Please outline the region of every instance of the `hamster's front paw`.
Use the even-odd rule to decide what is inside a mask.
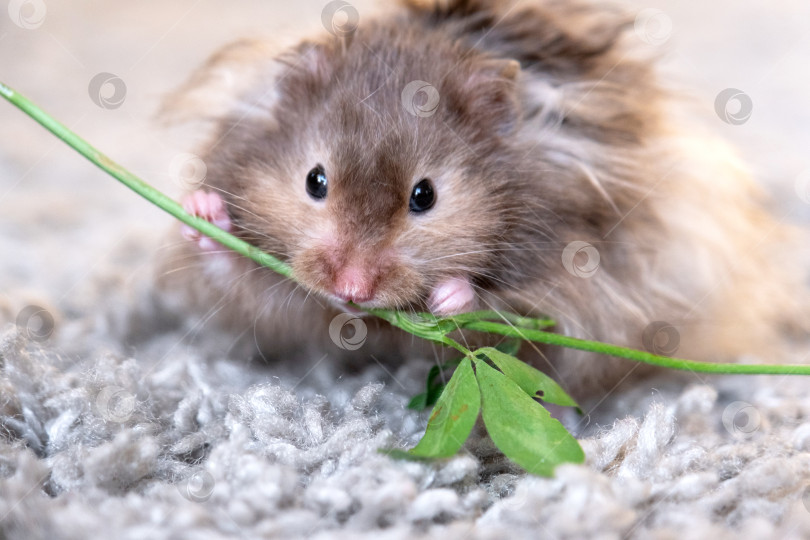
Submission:
[[[204,219],[224,230],[230,232],[232,225],[223,200],[218,193],[197,190],[185,196],[182,202],[183,209],[190,214]],[[223,249],[222,245],[187,225],[183,225],[181,231],[186,239],[197,242],[202,251],[213,251]]]
[[[450,316],[470,311],[472,311],[475,304],[475,294],[471,284],[468,279],[454,277],[440,282],[433,290],[428,301],[428,306],[432,313],[438,316]]]

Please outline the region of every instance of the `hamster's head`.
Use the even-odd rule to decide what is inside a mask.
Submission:
[[[370,36],[359,31],[353,42],[306,43],[273,62],[272,75],[253,84],[239,99],[250,107],[234,110],[220,122],[217,136],[204,159],[208,165],[207,183],[223,194],[236,229],[243,238],[291,263],[296,279],[312,292],[343,306],[349,301],[367,307],[424,309],[434,287],[450,279],[460,278],[475,287],[494,287],[504,282],[502,255],[509,246],[515,203],[523,197],[505,142],[517,119],[515,82],[520,70],[517,61],[467,58],[441,35],[419,37],[378,27]]]
[[[528,284],[582,286],[564,270],[560,255],[568,241],[603,239],[629,211],[639,221],[637,178],[653,178],[637,166],[633,152],[655,121],[655,98],[642,65],[621,63],[608,44],[597,46],[574,32],[547,31],[543,50],[521,53],[527,28],[520,14],[493,39],[504,41],[520,61],[479,50],[474,43],[453,37],[454,21],[443,26],[406,17],[360,25],[350,38],[301,43],[280,56],[262,42],[241,42],[221,52],[193,77],[189,109],[209,111],[218,128],[203,157],[208,169],[206,184],[223,195],[235,229],[244,239],[290,263],[298,281],[312,293],[343,305],[348,301],[368,307],[425,309],[445,283],[465,283],[471,297],[503,299],[504,307],[535,308],[519,305]]]

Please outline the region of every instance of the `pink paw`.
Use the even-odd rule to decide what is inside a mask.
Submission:
[[[432,313],[439,316],[450,316],[470,311],[472,310],[475,302],[475,293],[469,280],[463,278],[453,277],[440,282],[432,292],[429,300],[428,305]]]
[[[183,209],[190,214],[204,219],[224,230],[230,232],[232,225],[223,200],[219,194],[197,190],[185,196],[182,202]],[[186,239],[197,242],[200,248],[205,251],[212,251],[222,249],[222,245],[187,225],[183,225],[181,231]]]

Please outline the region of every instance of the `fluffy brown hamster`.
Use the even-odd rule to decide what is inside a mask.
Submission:
[[[172,290],[188,289],[190,300],[269,356],[284,358],[318,350],[355,356],[424,354],[413,339],[367,317],[368,341],[356,351],[337,348],[328,335],[330,322],[352,301],[359,305],[450,313],[487,307],[555,318],[560,333],[701,359],[719,360],[768,350],[785,319],[795,317],[803,277],[780,257],[790,232],[762,210],[759,193],[727,147],[703,131],[655,72],[654,63],[633,31],[633,17],[582,2],[543,0],[516,5],[480,0],[453,0],[436,4],[409,1],[385,16],[338,28],[279,53],[263,41],[241,41],[218,52],[166,105],[170,116],[213,120],[213,135],[199,153],[208,168],[204,184],[185,198],[185,206],[293,265],[300,287],[187,231],[188,239],[164,261],[162,285]],[[636,370],[637,365],[571,351],[536,347],[539,365],[553,372],[577,396],[609,388]]]

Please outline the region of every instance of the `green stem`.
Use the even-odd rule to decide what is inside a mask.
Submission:
[[[751,374],[810,375],[810,365],[780,365],[719,363],[701,362],[657,355],[644,351],[552,333],[546,331],[512,327],[504,324],[485,321],[472,321],[461,325],[465,329],[520,338],[527,340],[623,358],[630,360],[678,370],[720,374]]]
[[[20,94],[0,82],[0,94],[94,164],[146,199],[176,218],[227,247],[284,276],[293,279],[292,270],[289,265],[234,236],[205,220],[187,213],[178,203],[117,164]],[[728,364],[700,362],[661,356],[638,350],[546,332],[538,329],[551,325],[553,321],[532,319],[511,314],[502,314],[503,318],[519,327],[481,320],[471,320],[463,315],[452,319],[456,327],[526,339],[538,342],[619,357],[635,361],[674,369],[708,373],[810,375],[810,365],[774,365]],[[431,326],[408,325],[405,330],[419,337],[450,346],[467,355],[472,354],[468,349]],[[387,310],[369,310],[369,312],[398,326],[403,323],[398,312]]]
[[[456,341],[448,337],[445,337],[445,344],[450,347],[454,348],[466,356],[473,357],[473,352]]]
[[[178,219],[225,246],[286,277],[292,278],[292,271],[289,265],[266,253],[201,218],[188,214],[181,205],[119,165],[46,113],[25,97],[0,82],[0,94],[56,136],[100,168],[143,197]]]

